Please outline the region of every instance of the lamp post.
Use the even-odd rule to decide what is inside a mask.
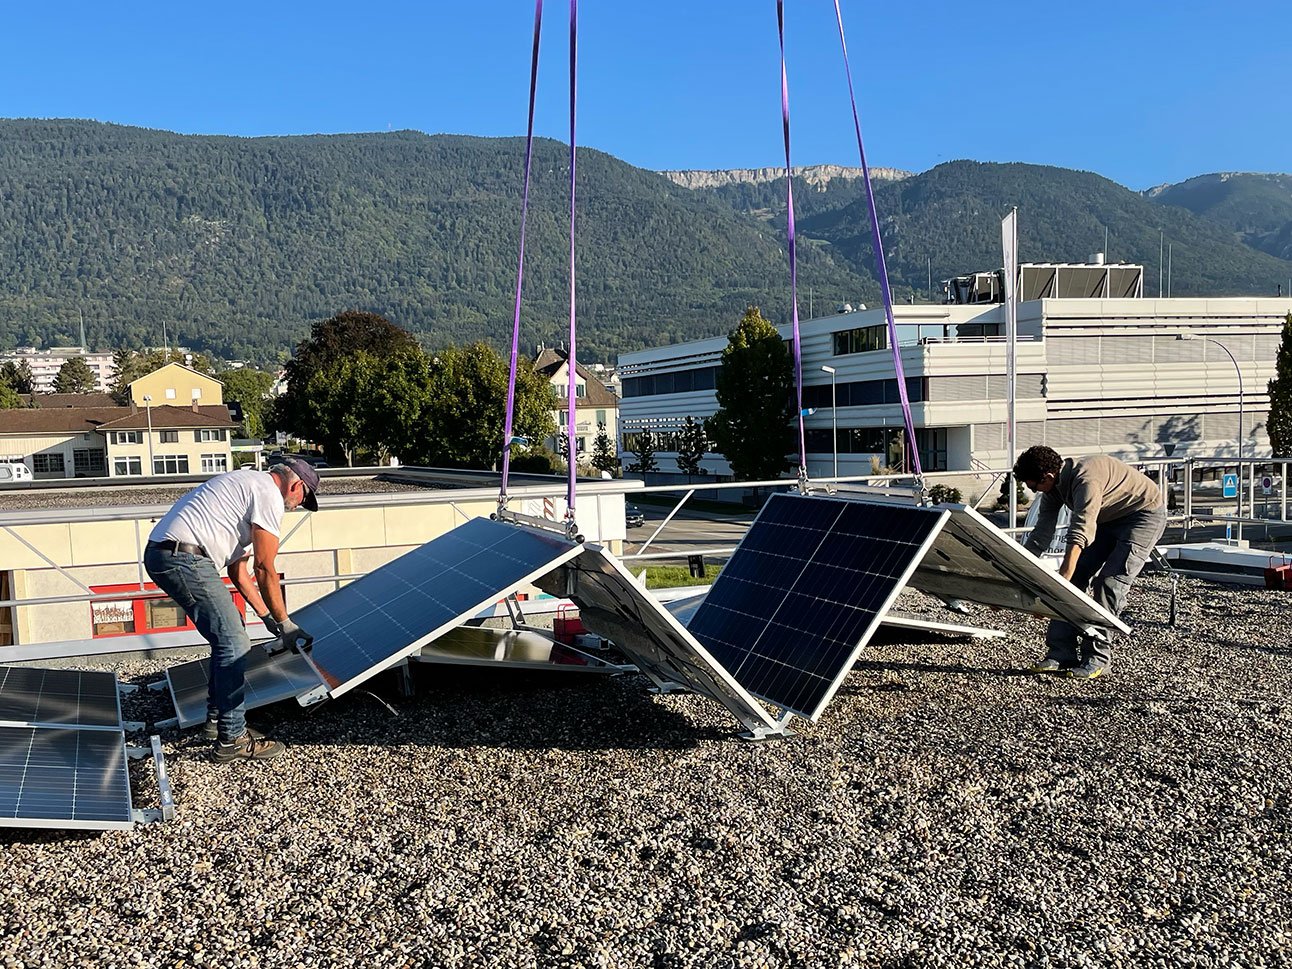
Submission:
[[[1239,480],[1237,494],[1238,539],[1241,543],[1243,527],[1242,519],[1243,509],[1242,494],[1243,490],[1242,471],[1242,462],[1244,446],[1244,391],[1241,370],[1233,354],[1225,344],[1215,338],[1204,335],[1197,335],[1191,332],[1178,333],[1178,339],[1186,341],[1197,339],[1212,343],[1220,348],[1229,358],[1235,369],[1238,385],[1238,429],[1237,448]]]
[[[144,395],[142,399],[145,403],[147,420],[147,439],[149,462],[149,468],[148,472],[149,476],[155,473],[152,436],[151,409],[151,403],[152,399],[151,395]]]
[[[836,384],[836,369],[831,366],[822,366],[821,370],[831,375],[832,401],[832,441],[833,463],[833,476],[837,479],[839,475],[838,462],[837,429]]]

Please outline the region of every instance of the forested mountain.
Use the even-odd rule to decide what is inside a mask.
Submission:
[[[1259,252],[1235,238],[1233,232],[1211,219],[1172,206],[1160,205],[1097,174],[1043,166],[955,161],[907,178],[876,183],[875,190],[890,275],[897,298],[926,298],[931,258],[935,291],[938,278],[1001,265],[999,220],[1015,204],[1019,207],[1021,256],[1024,261],[1081,261],[1104,247],[1104,228],[1108,228],[1109,261],[1139,262],[1146,266],[1146,295],[1156,295],[1160,229],[1173,247],[1173,295],[1217,295],[1272,294],[1292,276],[1292,262]],[[795,201],[799,233],[828,244],[859,272],[872,264],[872,246],[863,184],[858,180],[835,179],[823,186],[795,180]],[[746,183],[701,191],[725,199],[737,208],[777,224],[784,219],[784,185]]]
[[[82,121],[0,121],[0,347],[76,342],[81,313],[92,347],[157,345],[166,321],[172,339],[225,356],[265,360],[307,334],[308,323],[350,307],[379,312],[434,346],[485,338],[500,346],[510,340],[525,140],[426,135],[413,132],[250,139],[183,135]],[[788,272],[781,237],[718,199],[701,196],[595,150],[579,151],[578,300],[581,357],[606,360],[619,351],[734,327],[749,301],[780,319],[788,300]],[[524,343],[560,341],[568,321],[568,148],[550,140],[535,144],[524,302]],[[830,254],[804,248],[801,280],[828,300],[848,298],[864,283]]]
[[[158,346],[165,322],[170,339],[224,357],[269,362],[307,334],[309,323],[351,308],[379,312],[433,347],[484,339],[503,347],[510,339],[525,141],[403,132],[266,138],[192,136],[83,121],[0,121],[0,348],[78,342],[81,317],[92,348]],[[1022,257],[1031,261],[1079,261],[1100,248],[1109,227],[1109,259],[1144,262],[1150,296],[1156,291],[1159,227],[1173,245],[1176,295],[1269,293],[1292,276],[1292,262],[1251,248],[1244,239],[1279,253],[1277,226],[1251,220],[1231,196],[1206,204],[1177,185],[1149,199],[1094,174],[1029,165],[952,162],[917,175],[889,171],[875,186],[897,298],[926,298],[931,259],[932,279],[1000,265],[999,219],[1013,204],[1020,208]],[[685,172],[687,187],[594,150],[579,151],[578,303],[582,359],[611,359],[620,351],[726,332],[753,301],[773,323],[788,318],[784,184],[757,170],[712,177]],[[796,178],[802,312],[876,297],[864,187],[847,169],[831,167]],[[535,147],[525,286],[523,345],[561,342],[568,322],[568,148],[542,139]]]
[[[1199,176],[1178,184],[1160,186],[1145,193],[1153,201],[1186,209],[1229,228],[1238,240],[1248,245],[1284,259],[1292,259],[1292,174],[1219,173]]]

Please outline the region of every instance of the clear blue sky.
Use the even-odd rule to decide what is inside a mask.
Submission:
[[[843,1],[870,163],[919,170],[956,158],[1043,163],[1093,170],[1135,189],[1221,170],[1292,171],[1292,77],[1285,55],[1292,32],[1292,3],[1284,1],[1070,4]],[[81,117],[184,132],[248,135],[411,129],[492,136],[524,133],[533,0],[311,2],[129,3],[26,1],[5,10],[6,64],[0,91],[0,117]],[[581,4],[579,141],[646,168],[733,168],[781,164],[778,59],[774,0],[586,0]],[[787,0],[787,24],[795,164],[858,163],[830,0]],[[565,139],[568,3],[546,0],[538,133]]]

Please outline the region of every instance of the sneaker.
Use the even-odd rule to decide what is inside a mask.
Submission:
[[[273,760],[285,752],[285,745],[277,741],[253,735],[250,731],[237,740],[225,742],[217,740],[212,749],[212,759],[218,762],[229,762],[239,760]]]
[[[1072,668],[1071,664],[1065,664],[1054,658],[1047,656],[1035,662],[1029,668],[1029,672],[1037,674],[1062,674],[1068,671]]]
[[[1079,665],[1066,670],[1066,677],[1083,680],[1093,680],[1107,673],[1108,667],[1093,660],[1087,660]]]
[[[202,735],[205,740],[213,742],[219,739],[218,724],[218,717],[208,716],[202,728]],[[256,739],[263,739],[265,735],[248,726],[246,732]]]

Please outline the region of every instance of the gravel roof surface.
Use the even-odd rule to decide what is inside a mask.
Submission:
[[[1286,965],[1292,962],[1292,784],[1292,627],[1289,594],[1182,580],[1179,626],[1167,626],[1167,579],[1153,575],[1131,593],[1132,638],[1120,648],[1112,676],[1089,684],[1018,673],[1040,651],[1041,621],[981,609],[978,621],[1010,630],[1006,640],[892,639],[874,644],[822,719],[791,740],[756,745],[731,738],[733,723],[716,703],[694,696],[651,697],[637,675],[609,678],[418,668],[418,696],[398,699],[385,679],[375,682],[399,716],[358,691],[309,711],[284,704],[251,717],[289,745],[287,756],[269,764],[214,765],[193,735],[163,735],[178,809],[174,821],[105,834],[0,830],[0,966],[1029,966]],[[126,716],[167,716],[162,696],[129,696]],[[137,806],[156,803],[146,763],[133,766]],[[135,680],[158,665],[120,667]]]

